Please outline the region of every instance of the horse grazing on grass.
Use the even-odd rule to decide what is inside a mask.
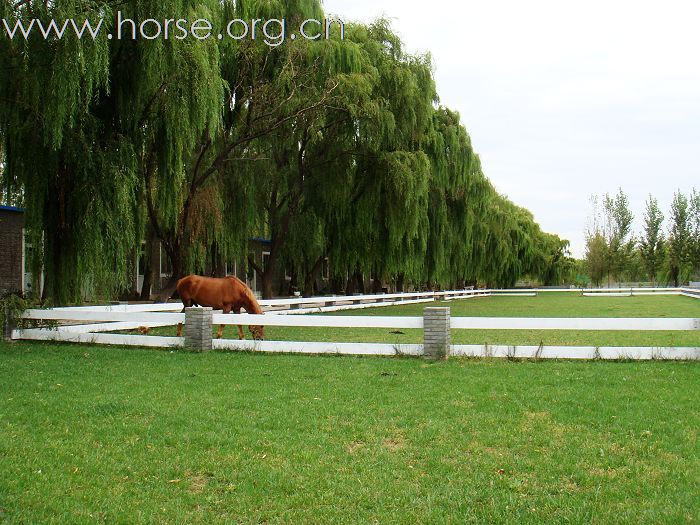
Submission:
[[[240,314],[241,307],[249,314],[264,314],[253,293],[248,286],[236,277],[212,278],[194,275],[190,275],[178,281],[177,290],[185,308],[195,306],[211,307],[216,310],[223,310],[223,313],[231,313]],[[264,340],[264,326],[249,326],[249,329],[255,340]],[[245,339],[242,327],[238,324],[239,339]],[[224,325],[220,325],[216,338],[221,338],[223,333]],[[179,323],[177,333],[180,338],[183,325]]]

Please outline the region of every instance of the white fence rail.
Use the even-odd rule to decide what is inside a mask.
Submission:
[[[104,333],[144,327],[172,326],[186,321],[186,314],[177,312],[183,308],[181,303],[117,305],[27,311],[22,317],[27,320],[63,323],[53,328],[35,328],[11,331],[12,339],[22,339],[130,346],[177,348],[186,346],[186,338]],[[268,308],[287,307],[291,310],[269,310],[266,315],[240,315],[213,313],[210,324],[341,328],[425,329],[424,317],[345,316],[291,316],[279,314],[326,311],[345,308],[364,308],[385,305],[506,295],[530,296],[537,293],[556,292],[583,293],[579,290],[469,290],[464,291],[287,299],[261,302]],[[448,324],[451,329],[478,330],[506,330],[665,331],[685,331],[700,330],[700,318],[527,318],[453,317]],[[700,348],[554,347],[467,345],[451,345],[451,354],[459,356],[577,359],[599,358],[604,359],[700,359]],[[221,340],[212,341],[213,349],[316,354],[380,355],[422,355],[424,346],[419,344],[401,345],[388,344],[255,341]],[[700,291],[686,288],[630,289],[632,293],[662,295],[669,294],[700,298]],[[591,291],[600,295],[620,292],[607,289]],[[322,305],[316,308],[301,308],[311,304]]]
[[[700,330],[700,319],[688,318],[543,318],[479,317],[453,317],[450,324],[452,329],[487,330],[572,330],[595,331],[676,331]],[[423,328],[423,318],[417,317],[340,316],[313,316],[297,318],[269,315],[265,316],[242,314],[214,314],[213,325],[250,325],[273,326],[317,327],[375,328]]]
[[[550,293],[564,293],[597,296],[601,297],[605,294],[643,295],[686,295],[700,299],[700,290],[692,288],[620,288],[586,289],[574,288],[548,289],[535,289],[498,289],[460,290],[433,292],[414,292],[390,294],[347,296],[327,296],[307,298],[289,298],[258,301],[264,310],[278,314],[293,313],[329,312],[350,309],[374,308],[380,306],[387,306],[426,303],[435,301],[504,296],[528,297]],[[52,311],[97,312],[181,312],[184,306],[180,301],[154,304],[120,304],[54,308]]]

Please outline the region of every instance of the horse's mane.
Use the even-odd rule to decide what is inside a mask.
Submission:
[[[228,276],[228,278],[238,283],[239,284],[243,294],[251,306],[254,311],[248,313],[258,314],[262,314],[263,311],[258,302],[254,294],[250,288],[242,280],[235,276]]]

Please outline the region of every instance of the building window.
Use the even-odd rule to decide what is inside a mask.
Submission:
[[[252,265],[249,262],[246,266],[246,283],[253,291],[257,291],[257,284],[256,273]],[[254,260],[254,253],[250,252],[249,255],[249,260]]]
[[[26,293],[30,293],[32,288],[32,279],[31,264],[33,247],[31,243],[27,242],[26,233],[24,229],[22,233],[23,244],[22,257],[22,290]]]
[[[330,280],[330,270],[329,259],[325,258],[323,263],[322,270],[322,278],[325,280]]]
[[[34,248],[27,235],[26,230],[22,229],[22,234],[22,283],[22,287],[25,294],[34,294],[39,297],[43,291],[44,279],[43,268],[39,268],[39,274],[35,275],[32,268],[34,252]]]
[[[144,276],[146,272],[146,248],[147,250],[146,242],[142,241],[138,258],[137,275],[140,276]]]

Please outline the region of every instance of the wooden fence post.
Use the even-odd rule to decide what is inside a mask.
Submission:
[[[427,359],[448,359],[451,354],[451,337],[450,324],[451,312],[450,308],[438,307],[424,308],[424,357]]]
[[[204,308],[196,307],[185,309],[185,347],[197,351],[204,352],[212,350],[212,328],[213,310],[209,307]]]

